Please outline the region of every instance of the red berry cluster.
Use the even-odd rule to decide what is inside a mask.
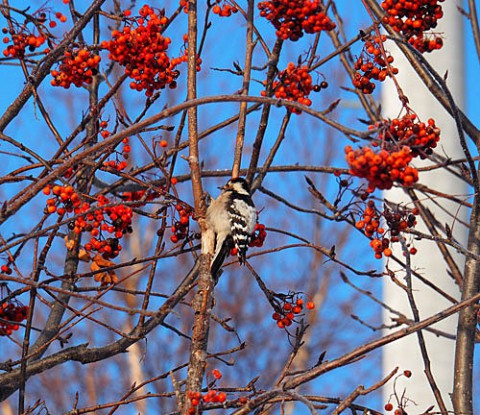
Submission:
[[[66,51],[62,62],[57,70],[52,70],[50,74],[54,77],[50,84],[53,86],[60,86],[66,89],[68,89],[72,83],[77,87],[91,84],[93,80],[93,76],[97,73],[97,69],[101,60],[100,56],[92,54],[88,49],[77,49],[70,51]]]
[[[295,1],[287,0],[271,0],[257,3],[260,11],[260,16],[264,17],[272,23],[276,30],[276,35],[284,40],[288,39],[296,41],[306,33],[317,33],[321,31],[332,31],[336,26],[326,14],[324,9],[319,0],[299,0]]]
[[[111,134],[109,130],[105,129],[108,127],[108,121],[103,120],[99,122],[100,134],[104,139],[108,138]]]
[[[77,169],[77,166],[71,166],[63,173],[63,177],[68,180],[69,179],[73,176]]]
[[[191,404],[188,414],[191,415],[197,414],[197,411],[202,402],[209,403],[222,403],[226,401],[227,397],[226,392],[219,392],[211,388],[207,393],[203,394],[201,392],[197,392],[189,391],[187,394]]]
[[[42,34],[37,35],[21,32],[19,33],[11,33],[11,39],[7,36],[3,38],[3,42],[6,43],[13,42],[12,44],[7,46],[3,53],[5,57],[19,58],[22,59],[24,58],[26,49],[28,48],[29,52],[33,52],[45,43],[46,37]],[[9,33],[8,29],[5,28],[1,30],[5,33]]]
[[[436,146],[440,139],[440,130],[436,125],[434,120],[430,118],[426,123],[420,122],[415,114],[408,113],[401,118],[396,118],[392,120],[385,120],[375,125],[379,130],[379,137],[385,145],[391,144],[395,146],[398,145],[405,145],[409,146],[413,157],[420,156],[422,159],[431,154]]]
[[[134,207],[138,207],[145,206],[146,203],[156,199],[160,196],[160,193],[147,189],[149,190],[143,190],[128,192],[124,192],[119,196],[125,201],[130,202],[134,202],[139,201],[139,203],[131,203],[130,205]]]
[[[0,336],[7,336],[11,335],[13,331],[20,329],[18,323],[23,321],[27,319],[28,311],[28,306],[21,305],[19,302],[3,302],[0,306]]]
[[[308,67],[297,65],[291,62],[287,66],[287,68],[278,73],[277,77],[279,80],[274,82],[273,85],[275,96],[280,99],[284,99],[288,101],[295,101],[306,106],[311,106],[311,101],[308,97],[314,87]],[[302,110],[292,109],[287,110],[300,115],[301,111]],[[267,95],[265,89],[261,94],[263,96]]]
[[[48,185],[43,189],[43,193],[47,196],[53,194],[52,198],[47,199],[46,205],[46,213],[50,214],[55,212],[59,215],[63,215],[68,212],[69,214],[75,210],[80,208],[81,204],[81,200],[79,195],[75,191],[73,187],[69,185],[62,186],[58,185]]]
[[[238,8],[224,0],[216,0],[216,4],[213,6],[212,11],[213,13],[218,15],[221,17],[227,17],[231,16],[232,12],[234,14],[238,12]]]
[[[287,297],[284,302],[283,306],[276,311],[272,314],[272,318],[277,322],[277,326],[282,329],[286,328],[292,325],[296,317],[304,314],[302,314],[304,307],[304,300],[301,298],[296,298],[292,295]],[[315,308],[315,304],[311,300],[305,305],[308,310],[312,310]]]
[[[383,23],[389,25],[397,32],[401,33],[412,46],[421,52],[430,52],[434,50],[439,49],[443,46],[442,38],[424,33],[436,27],[439,19],[443,17],[443,12],[441,4],[445,0],[384,0],[381,4],[382,8],[387,12],[383,19]]]
[[[370,246],[374,250],[375,258],[380,259],[384,256],[388,257],[392,255],[391,243],[395,243],[400,241],[399,234],[403,231],[416,225],[416,215],[418,215],[418,210],[400,209],[394,211],[386,207],[382,213],[378,210],[373,200],[369,200],[360,220],[356,222],[355,226],[359,229],[364,230],[366,236],[371,237]],[[388,232],[390,239],[386,237],[384,228],[380,226],[380,219],[383,217],[388,227]],[[415,247],[410,247],[410,254],[414,255],[417,251]]]
[[[346,159],[349,166],[349,172],[354,176],[367,179],[368,183],[367,192],[371,193],[377,188],[382,190],[391,188],[394,182],[396,182],[407,187],[411,186],[418,181],[418,172],[414,167],[408,166],[413,157],[412,151],[408,146],[404,146],[398,151],[390,151],[383,149],[377,152],[368,146],[354,150],[351,146],[345,146]]]
[[[212,376],[217,380],[221,379],[223,375],[222,374],[218,369],[213,369],[211,372]]]
[[[139,11],[140,17],[131,19],[121,31],[115,29],[112,33],[113,40],[102,42],[102,48],[109,50],[109,59],[113,60],[125,67],[125,73],[134,80],[130,83],[130,88],[140,91],[145,90],[146,96],[151,97],[156,90],[164,89],[168,84],[172,89],[176,87],[176,80],[180,73],[174,68],[182,62],[186,61],[186,55],[175,59],[170,59],[166,52],[171,42],[170,38],[162,36],[163,26],[169,21],[162,11],[156,11],[146,4]]]
[[[172,243],[176,243],[184,239],[188,236],[189,229],[190,219],[193,215],[193,210],[190,206],[179,203],[175,207],[175,211],[178,212],[179,219],[175,221],[171,228],[172,234],[170,238]],[[172,216],[174,219],[175,215]]]
[[[265,227],[265,225],[258,223],[257,222],[254,229],[254,233],[251,240],[249,244],[249,247],[262,247],[264,243],[267,233]]]
[[[389,54],[385,57],[382,51],[380,43],[385,42],[386,38],[384,35],[366,41],[361,55],[357,60],[354,66],[355,71],[353,82],[354,86],[359,89],[365,94],[371,94],[375,88],[375,84],[371,80],[382,82],[388,77],[398,73],[398,69],[391,66],[394,60],[393,56]]]

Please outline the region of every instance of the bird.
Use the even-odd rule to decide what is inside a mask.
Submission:
[[[241,265],[245,263],[246,253],[257,223],[257,211],[251,196],[250,186],[244,178],[239,177],[230,179],[221,189],[221,192],[217,199],[213,200],[207,210],[206,215],[207,228],[211,229],[215,235],[215,249],[211,264],[211,274],[215,279],[225,259],[233,247],[236,248],[238,259]]]

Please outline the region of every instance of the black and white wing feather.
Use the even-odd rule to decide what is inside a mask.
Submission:
[[[245,256],[254,231],[257,219],[257,215],[255,207],[249,195],[245,195],[239,194],[233,199],[228,211],[230,219],[232,237],[234,246],[237,250],[237,254],[239,261],[241,264],[245,263]]]

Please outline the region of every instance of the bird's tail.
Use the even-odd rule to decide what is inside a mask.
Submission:
[[[220,275],[219,273],[222,266],[231,249],[232,243],[232,238],[227,238],[224,242],[220,250],[212,262],[211,269],[211,274],[215,282],[217,282]]]

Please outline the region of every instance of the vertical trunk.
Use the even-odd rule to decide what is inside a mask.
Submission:
[[[475,337],[477,320],[477,312],[475,304],[464,308],[460,311],[457,330],[457,338],[455,354],[455,366],[453,400],[454,410],[455,414],[469,415],[473,414],[473,383],[472,379],[473,369]],[[480,262],[474,258],[470,257],[466,261],[462,294],[462,300],[468,299],[479,292],[480,284]],[[470,232],[468,244],[468,250],[476,256],[480,255],[480,235],[479,202],[478,195],[475,199],[470,221]]]

